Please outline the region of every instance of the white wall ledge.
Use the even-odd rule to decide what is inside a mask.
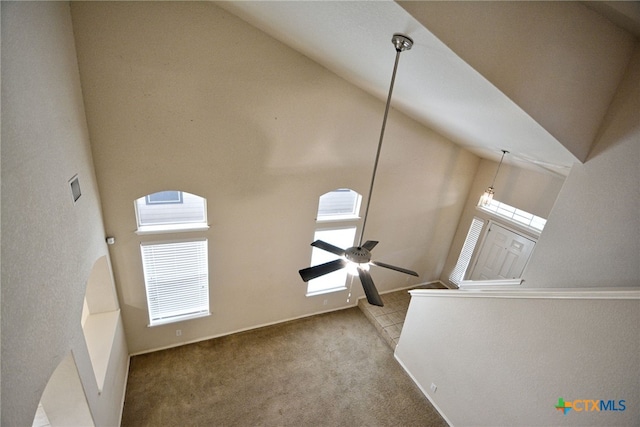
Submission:
[[[490,286],[520,286],[524,280],[520,278],[514,279],[488,280],[463,280],[458,283],[458,288],[463,289],[477,289],[486,288]]]
[[[474,298],[506,298],[529,299],[640,299],[640,287],[635,287],[631,288],[539,288],[535,289],[531,288],[525,289],[469,289],[447,290],[416,289],[408,291],[412,297],[451,297]]]
[[[110,358],[113,352],[113,348],[116,331],[120,314],[120,309],[103,313],[91,314],[87,317],[83,330],[90,358],[96,379],[99,393],[103,391],[108,366]]]

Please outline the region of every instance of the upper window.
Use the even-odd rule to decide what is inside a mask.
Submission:
[[[206,205],[206,199],[190,193],[178,191],[162,191],[141,197],[135,201],[135,208],[139,233],[180,231],[207,228]]]
[[[155,193],[145,196],[146,204],[166,204],[183,203],[183,193],[179,191],[163,191]]]
[[[319,199],[319,204],[317,216],[317,221],[341,220],[346,219],[357,219],[360,208],[361,200],[361,195],[354,191],[349,189],[339,189],[323,194]]]
[[[483,206],[479,205],[478,208],[493,213],[518,225],[528,227],[540,233],[543,229],[547,220],[527,212],[493,199],[488,206]]]

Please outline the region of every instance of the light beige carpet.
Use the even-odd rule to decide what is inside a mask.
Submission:
[[[443,426],[447,425],[395,360],[392,352],[358,308],[353,308],[180,347],[132,357],[122,422],[123,426],[427,426]]]

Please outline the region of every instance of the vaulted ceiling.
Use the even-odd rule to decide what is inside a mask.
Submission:
[[[404,33],[414,40],[414,48],[402,54],[392,102],[394,107],[483,158],[499,160],[502,149],[510,151],[507,161],[520,166],[565,175],[574,163],[585,161],[617,87],[623,75],[640,30],[640,2],[606,2],[593,7],[577,2],[490,2],[294,1],[217,2],[222,7],[382,100],[386,100],[395,54],[391,39],[394,33]]]

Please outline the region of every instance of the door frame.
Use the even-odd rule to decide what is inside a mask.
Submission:
[[[534,241],[534,247],[523,268],[523,272],[525,271],[530,261],[538,241],[538,239],[532,236],[525,234],[516,228],[511,227],[501,222],[496,221],[492,219],[487,219],[487,226],[483,229],[481,237],[476,245],[470,264],[471,268],[468,268],[462,280],[464,281],[473,282],[467,278],[471,277],[477,265],[479,259],[479,255],[485,244],[487,235],[493,224],[496,225],[529,240]]]

